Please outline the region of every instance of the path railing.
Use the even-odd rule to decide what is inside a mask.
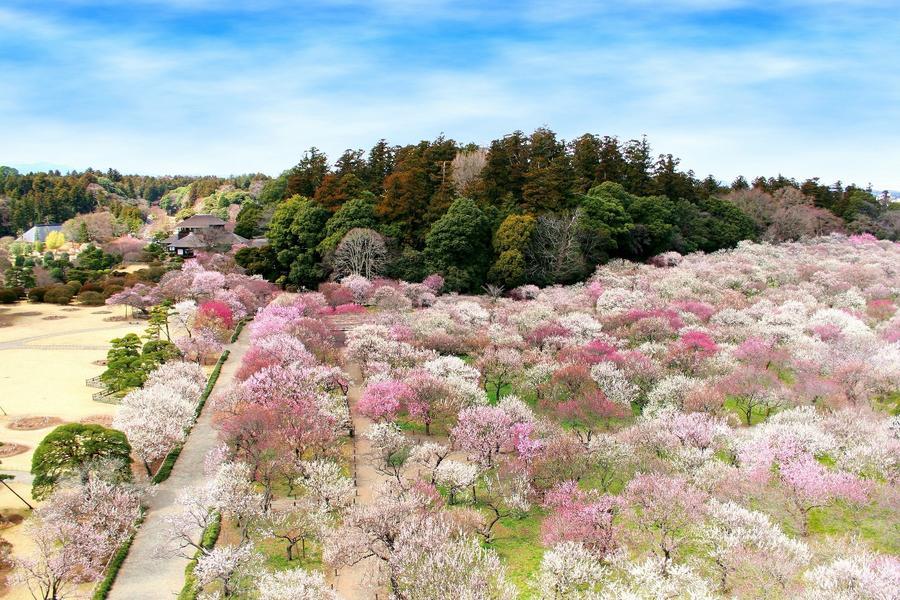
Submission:
[[[117,392],[108,390],[101,390],[103,391],[96,392],[92,394],[92,400],[103,403],[110,404],[119,404],[120,398]]]

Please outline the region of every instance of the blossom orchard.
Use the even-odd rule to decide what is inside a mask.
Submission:
[[[886,409],[900,386],[900,318],[896,310],[900,286],[900,247],[892,242],[836,235],[783,245],[742,243],[735,250],[706,255],[669,255],[644,265],[619,260],[600,267],[588,283],[542,289],[527,285],[500,299],[439,297],[425,305],[386,303],[364,324],[349,333],[344,359],[359,364],[366,381],[358,409],[376,422],[370,434],[376,462],[399,501],[428,487],[428,512],[441,505],[489,543],[504,535],[494,525],[537,520],[526,543],[546,548],[538,571],[518,574],[542,597],[579,597],[587,591],[620,597],[727,596],[822,597],[823,589],[839,590],[849,598],[887,597],[898,577],[895,557],[879,553],[889,546],[890,528],[882,516],[891,512],[900,468],[900,427]],[[847,511],[882,521],[878,526],[861,531]],[[845,558],[835,558],[827,549],[852,543],[860,545]],[[422,442],[403,432],[412,426],[427,435]],[[846,592],[858,586],[883,595]],[[385,549],[354,547],[357,552],[380,553]],[[346,554],[335,550],[335,561],[346,565]],[[354,524],[346,533],[366,534]]]

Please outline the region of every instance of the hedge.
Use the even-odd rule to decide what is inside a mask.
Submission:
[[[221,355],[209,377],[206,387],[199,400],[191,423],[188,428],[187,434],[189,435],[191,429],[200,415],[206,402],[214,387],[220,374],[221,368],[224,363],[230,354],[230,350],[226,349]],[[157,472],[151,480],[153,484],[158,484],[166,480],[170,475],[179,456],[183,446],[179,444],[172,449],[166,456]]]
[[[200,591],[194,573],[194,569],[198,562],[201,555],[201,550],[197,550],[194,557],[188,564],[185,569],[185,582],[183,587],[176,600],[195,600],[198,596]],[[215,545],[218,539],[221,529],[221,515],[217,512],[214,519],[201,535],[200,545],[206,551],[211,550]]]
[[[138,530],[143,521],[146,511],[142,506],[140,514],[136,522],[132,533],[119,547],[116,551],[108,564],[105,577],[99,583],[95,588],[92,595],[92,600],[106,600],[111,590],[119,571],[129,552]]]
[[[235,343],[237,340],[242,330],[247,323],[247,319],[241,319],[238,323],[233,334],[230,339],[230,343]]]

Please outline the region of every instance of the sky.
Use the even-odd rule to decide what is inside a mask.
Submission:
[[[646,134],[655,152],[680,156],[682,168],[730,182],[736,175],[807,177],[900,190],[900,0],[627,0],[586,2],[534,0],[508,2],[431,0],[232,1],[226,0],[3,0],[0,4],[0,163],[26,170],[44,168],[76,169],[113,167],[125,173],[223,175],[259,172],[275,175],[297,163],[306,148],[317,146],[334,159],[346,148],[370,148],[380,137],[399,145],[444,135],[460,142],[483,144],[509,132],[547,126],[568,140],[587,132],[630,139]]]

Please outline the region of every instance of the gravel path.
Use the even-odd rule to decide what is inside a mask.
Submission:
[[[159,558],[157,548],[165,542],[165,517],[177,513],[179,506],[175,504],[175,497],[180,490],[202,484],[205,478],[204,460],[207,453],[217,444],[217,433],[212,424],[213,411],[207,406],[193,428],[169,478],[154,488],[155,493],[145,500],[149,509],[145,520],[141,526],[109,596],[110,600],[163,600],[177,596],[184,584],[187,560],[181,557]],[[234,376],[249,345],[249,333],[245,330],[237,342],[229,346],[230,356],[222,367],[216,387],[223,389],[232,383]],[[198,539],[201,532],[196,531]]]
[[[350,364],[345,367],[353,382],[348,392],[351,414],[355,435],[353,439],[354,449],[357,457],[356,478],[357,493],[356,502],[363,504],[370,503],[378,483],[385,477],[377,472],[372,463],[371,454],[371,444],[363,435],[371,424],[371,420],[359,413],[357,403],[363,391],[362,378],[358,365]],[[340,569],[333,579],[334,588],[344,600],[374,600],[376,592],[371,583],[370,578],[374,566],[372,557],[354,565]],[[378,596],[384,598],[384,593]]]

